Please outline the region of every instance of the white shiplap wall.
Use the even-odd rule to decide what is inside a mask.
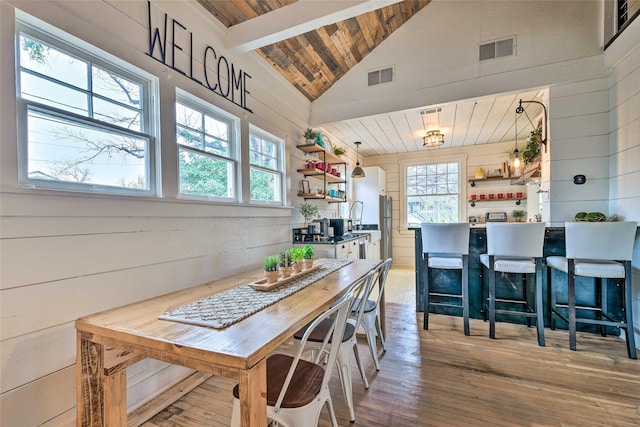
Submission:
[[[609,208],[611,213],[620,215],[622,219],[640,222],[640,50],[640,20],[636,19],[605,53],[606,64],[612,67],[612,73],[609,80],[608,93],[610,107],[609,114],[609,133],[608,143],[609,163]],[[636,346],[640,346],[640,235],[636,235],[634,254],[632,265],[634,292],[633,304],[636,341]]]
[[[403,214],[401,206],[402,202],[402,165],[408,162],[414,163],[444,160],[452,158],[466,159],[466,167],[462,176],[463,184],[461,191],[461,196],[464,201],[471,194],[525,191],[525,186],[519,185],[510,185],[510,180],[479,183],[474,189],[469,185],[467,178],[473,177],[476,169],[480,167],[486,170],[499,169],[502,162],[507,160],[509,152],[514,150],[514,142],[508,143],[479,145],[466,148],[443,148],[407,154],[370,157],[365,159],[366,166],[378,166],[385,170],[387,194],[392,197],[392,250],[394,266],[414,266],[414,231],[402,227],[401,216]],[[463,208],[460,215],[461,220],[466,220],[469,215],[477,215],[483,217],[487,211],[505,211],[509,214],[515,209],[526,209],[525,203],[517,207],[514,201],[501,201],[499,202],[479,202],[473,208],[467,203],[462,203]]]
[[[0,66],[1,84],[0,186],[0,345],[0,426],[75,425],[75,319],[81,316],[191,286],[259,266],[263,257],[291,246],[291,227],[304,221],[292,207],[301,203],[296,196],[300,175],[286,176],[288,207],[274,208],[209,204],[177,199],[175,131],[172,120],[176,86],[192,93],[241,118],[242,144],[247,145],[246,131],[251,123],[287,141],[287,171],[298,167],[305,155],[294,148],[309,121],[310,103],[254,53],[236,56],[224,52],[223,33],[194,2],[151,2],[154,15],[166,13],[193,32],[197,46],[209,45],[252,76],[248,103],[255,113],[248,113],[145,55],[147,44],[147,1],[41,2],[1,0],[0,7]],[[17,186],[16,153],[14,47],[14,6],[33,16],[159,77],[164,196],[160,199],[105,196],[22,189]],[[147,359],[128,370],[128,405],[131,410],[189,373],[186,369]],[[336,205],[322,205],[324,215],[330,216]]]

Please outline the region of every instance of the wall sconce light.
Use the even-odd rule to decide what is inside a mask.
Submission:
[[[523,164],[523,158],[522,153],[519,152],[518,147],[518,135],[517,124],[518,114],[516,109],[515,128],[515,147],[514,151],[510,154],[509,158],[510,172],[510,176],[516,178],[522,176]]]
[[[543,107],[544,115],[544,138],[540,142],[544,145],[545,149],[545,153],[547,152],[547,148],[548,134],[547,136],[548,128],[548,123],[546,106],[541,102],[533,100],[531,101],[523,101],[522,98],[519,102],[519,106],[515,109],[517,114],[522,114],[524,111],[523,103],[535,103],[540,105]],[[534,125],[534,129],[536,128]]]

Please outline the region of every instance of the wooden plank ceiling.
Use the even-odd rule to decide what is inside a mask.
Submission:
[[[391,34],[425,6],[431,0],[405,0],[394,4],[312,30],[296,36],[260,48],[256,51],[306,97],[311,101],[317,99],[348,71],[371,52]],[[228,28],[286,6],[296,3],[297,0],[235,0],[231,1],[211,0],[198,0],[215,18]]]

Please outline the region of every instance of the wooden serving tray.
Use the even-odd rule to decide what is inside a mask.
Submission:
[[[318,269],[323,265],[314,263],[314,264],[311,268],[303,270],[299,273],[292,273],[289,277],[285,278],[279,278],[275,283],[267,284],[266,278],[257,281],[249,284],[249,286],[256,290],[263,291],[268,291],[276,287],[287,283],[295,279],[305,275]]]

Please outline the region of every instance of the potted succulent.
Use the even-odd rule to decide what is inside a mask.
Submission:
[[[295,247],[290,249],[289,250],[289,254],[290,253],[293,265],[292,265],[294,274],[295,273],[299,273],[301,272],[303,268],[303,263],[302,265],[304,251],[303,248],[299,247]]]
[[[310,245],[307,245],[302,248],[303,250],[303,267],[304,269],[308,269],[312,267],[313,265],[314,247]]]
[[[306,143],[306,144],[311,145],[315,144],[315,141],[317,132],[310,128],[307,128],[303,135],[305,139]]]
[[[284,251],[279,254],[279,260],[278,264],[280,272],[281,278],[287,278],[291,275],[292,271],[292,259],[289,251]]]
[[[310,204],[311,203],[303,203],[299,206],[299,210],[301,214],[304,218],[305,220],[305,225],[304,225],[306,228],[311,219],[313,219],[319,213],[319,209],[318,206]]]
[[[265,273],[265,277],[268,285],[269,284],[277,282],[279,276],[278,267],[278,257],[274,255],[272,256],[268,256],[264,258],[263,262],[263,266]]]
[[[526,211],[524,210],[514,210],[512,213],[512,215],[516,221],[517,222],[521,222],[523,217],[526,215]]]

